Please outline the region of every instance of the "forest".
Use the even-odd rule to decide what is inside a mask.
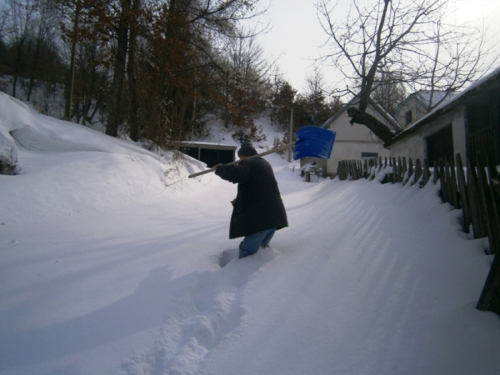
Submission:
[[[285,130],[289,128],[291,112],[294,108],[293,123],[295,129],[305,125],[320,125],[342,106],[340,97],[333,97],[325,91],[322,74],[316,70],[308,80],[308,91],[300,93],[281,77],[277,63],[263,59],[263,52],[255,37],[265,30],[250,29],[246,21],[257,17],[265,11],[257,10],[258,0],[5,0],[0,9],[0,90],[23,101],[31,102],[39,112],[89,126],[99,123],[108,135],[125,138],[167,148],[175,141],[186,140],[205,132],[205,119],[208,114],[217,116],[226,127],[234,130],[233,135],[236,139],[258,139],[259,132],[252,119],[266,110],[274,122]],[[55,102],[60,102],[58,114],[52,109]]]

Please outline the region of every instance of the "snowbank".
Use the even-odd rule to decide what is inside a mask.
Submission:
[[[59,120],[39,114],[35,111],[31,111],[27,105],[16,99],[0,91],[0,162],[14,174],[18,174],[20,170],[18,163],[18,145],[30,151],[69,152],[86,151],[125,155],[133,159],[139,155],[145,156],[165,163],[158,155],[137,146],[131,142],[107,136],[97,131],[75,123]],[[204,164],[186,156],[186,167],[190,173],[204,168]]]

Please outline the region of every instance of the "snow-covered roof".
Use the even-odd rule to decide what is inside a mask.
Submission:
[[[448,97],[452,97],[456,94],[454,92],[440,91],[436,91],[424,90],[416,93],[418,98],[424,103],[426,104],[430,103],[431,106],[434,106],[438,104],[444,99]]]
[[[424,109],[433,108],[443,102],[450,100],[456,96],[456,92],[446,91],[441,91],[421,90],[411,94],[405,98],[402,102],[397,105],[395,117],[399,118],[401,111],[406,111],[410,107],[415,106],[415,102],[420,107]]]

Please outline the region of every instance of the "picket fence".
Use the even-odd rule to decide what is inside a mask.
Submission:
[[[500,315],[500,180],[497,170],[485,160],[476,159],[473,165],[468,159],[464,168],[461,158],[457,153],[455,161],[443,159],[433,163],[432,167],[428,165],[427,160],[421,161],[417,159],[414,165],[410,158],[407,163],[405,158],[394,158],[358,160],[344,160],[339,162],[338,169],[338,177],[342,180],[372,179],[382,171],[386,173],[382,183],[400,183],[404,185],[413,185],[418,184],[423,187],[430,182],[440,185],[440,194],[443,201],[450,204],[456,209],[462,209],[462,220],[464,232],[469,233],[472,227],[474,238],[481,238],[488,237],[489,246],[488,255],[494,255],[493,262],[477,304],[477,309],[484,311],[491,311]]]

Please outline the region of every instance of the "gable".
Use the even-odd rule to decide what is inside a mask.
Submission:
[[[323,127],[337,132],[337,140],[345,140],[368,141],[381,142],[381,140],[367,127],[363,125],[354,123],[355,124],[350,124],[351,118],[348,114],[347,109],[350,107],[355,107],[359,102],[358,98],[354,98],[337,113],[324,123]],[[387,126],[388,129],[392,131],[396,125],[395,120],[391,118],[391,116],[380,107],[370,103],[367,108],[366,112]],[[389,117],[393,121],[388,121]]]
[[[431,108],[435,106],[442,101],[452,99],[454,95],[454,92],[438,91],[431,92],[433,91],[422,90],[411,94],[398,105],[395,116],[396,119],[403,128],[405,128],[422,118],[428,113],[428,107],[430,102]]]
[[[363,125],[350,123],[351,118],[348,115],[347,111],[344,111],[341,115],[336,118],[334,122],[330,125],[329,129],[335,131],[337,135],[336,139],[339,140],[368,140],[375,141],[380,140],[373,133],[370,129]]]

